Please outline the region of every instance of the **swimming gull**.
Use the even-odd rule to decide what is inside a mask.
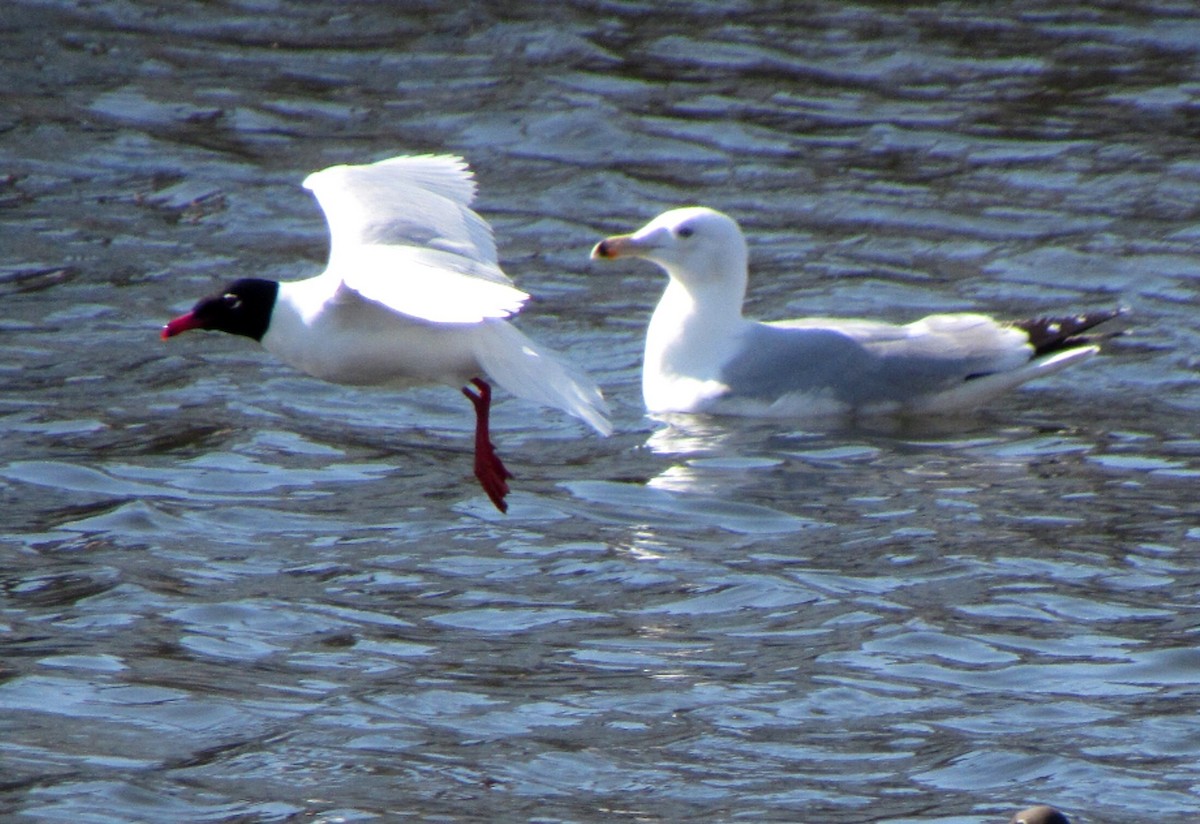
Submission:
[[[668,284],[652,316],[646,335],[642,384],[645,406],[650,413],[698,412],[774,417],[913,415],[962,411],[976,407],[1016,386],[1088,358],[1097,352],[1096,338],[1081,333],[1120,314],[1120,310],[1003,323],[978,313],[936,314],[903,326],[863,319],[807,318],[763,323],[742,317],[747,280],[748,250],[741,228],[730,216],[705,207],[692,207],[667,211],[633,234],[608,237],[594,246],[592,258],[642,258],[656,263],[669,274]]]

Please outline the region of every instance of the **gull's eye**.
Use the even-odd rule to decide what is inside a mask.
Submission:
[[[235,310],[239,308],[242,302],[240,296],[234,293],[227,293],[222,296],[223,303],[224,302],[228,309]]]
[[[695,231],[692,227],[688,226],[683,226],[678,229],[676,233],[678,237],[684,238],[688,238],[692,236]]]

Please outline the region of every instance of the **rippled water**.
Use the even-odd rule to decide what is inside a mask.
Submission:
[[[1196,821],[1200,788],[1200,541],[1196,249],[1200,234],[1200,16],[1191,3],[567,3],[455,8],[246,0],[191,4],[9,0],[0,11],[0,502],[0,813],[37,821],[698,820],[999,822],[1024,803],[1052,801],[1084,822]],[[618,435],[602,441],[564,417],[505,398],[496,410],[497,443],[517,477],[509,516],[494,512],[469,475],[471,412],[458,393],[439,389],[395,395],[327,386],[291,373],[242,339],[197,335],[161,344],[158,325],[231,276],[299,277],[319,271],[326,250],[322,219],[299,180],[321,166],[424,151],[459,151],[474,164],[507,271],[536,296],[519,324],[590,369],[613,400]],[[662,281],[649,265],[592,265],[586,253],[596,239],[692,201],[727,210],[742,221],[753,243],[752,314],[859,314],[906,320],[939,308],[1012,315],[1129,305],[1131,331],[1100,358],[1007,398],[980,416],[891,431],[814,429],[798,423],[642,417],[638,375],[641,333]]]

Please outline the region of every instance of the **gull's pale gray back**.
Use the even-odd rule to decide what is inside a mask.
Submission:
[[[822,395],[853,408],[879,404],[903,404],[921,396],[953,388],[971,378],[988,374],[1007,366],[1012,357],[999,357],[992,347],[975,347],[961,342],[941,345],[929,336],[911,336],[905,327],[850,321],[841,329],[833,319],[807,325],[753,324],[746,327],[736,355],[723,365],[719,379],[729,387],[729,395],[771,402],[791,394]]]

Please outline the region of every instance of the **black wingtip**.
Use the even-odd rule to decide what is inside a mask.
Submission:
[[[1030,344],[1035,348],[1034,356],[1038,357],[1066,349],[1090,344],[1120,335],[1122,331],[1092,335],[1081,334],[1095,327],[1128,313],[1128,308],[1118,307],[1114,309],[1083,313],[1072,316],[1046,316],[1024,320],[1014,321],[1011,325],[1022,330],[1028,335]]]

